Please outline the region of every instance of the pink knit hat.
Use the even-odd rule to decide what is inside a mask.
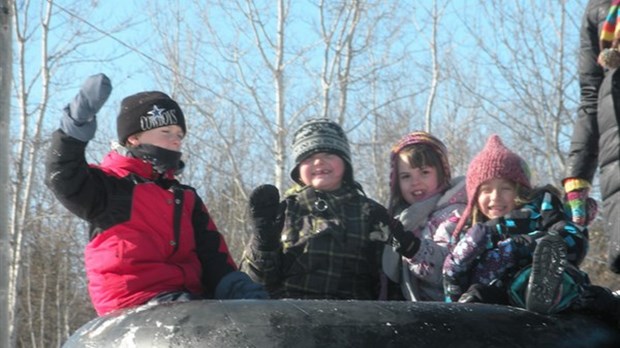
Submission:
[[[498,135],[494,134],[489,137],[485,146],[473,159],[469,165],[466,176],[466,187],[468,203],[454,231],[453,236],[457,237],[472,212],[473,207],[476,203],[476,195],[479,188],[482,184],[488,180],[499,178],[513,181],[527,188],[531,188],[529,167],[525,161],[520,156],[506,148]]]

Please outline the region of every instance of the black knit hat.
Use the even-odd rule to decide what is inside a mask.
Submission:
[[[353,178],[350,147],[345,133],[341,127],[336,123],[326,118],[310,119],[302,124],[293,135],[293,156],[295,159],[295,165],[290,175],[293,180],[302,185],[299,175],[299,165],[305,159],[315,153],[322,152],[333,153],[341,157],[344,161],[347,169],[345,173],[345,180],[353,182]]]
[[[119,142],[125,146],[128,137],[136,133],[170,125],[178,125],[186,134],[186,128],[184,115],[178,104],[165,93],[157,91],[149,91],[135,94],[127,97],[122,100],[119,114],[117,118],[117,131]]]

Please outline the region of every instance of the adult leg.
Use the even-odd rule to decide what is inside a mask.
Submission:
[[[605,222],[604,226],[605,234],[609,237],[608,258],[609,267],[612,272],[620,274],[620,192],[616,192],[606,199],[603,203],[603,217]]]

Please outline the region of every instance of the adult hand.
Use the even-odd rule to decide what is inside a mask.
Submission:
[[[578,189],[566,193],[566,202],[570,212],[572,222],[581,226],[585,226],[588,222],[588,203],[589,189]]]

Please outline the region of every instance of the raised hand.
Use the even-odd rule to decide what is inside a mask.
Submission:
[[[64,110],[64,114],[61,120],[61,124],[60,128],[68,135],[85,142],[91,140],[94,136],[97,126],[95,118],[96,114],[107,100],[112,90],[112,86],[109,78],[105,74],[101,73],[89,77],[85,80],[79,92]]]
[[[282,210],[283,206],[280,202],[279,191],[274,185],[260,185],[251,192],[249,200],[249,207],[250,215],[256,236],[259,240],[259,245],[266,250],[272,250],[277,248],[280,238],[284,222]]]

